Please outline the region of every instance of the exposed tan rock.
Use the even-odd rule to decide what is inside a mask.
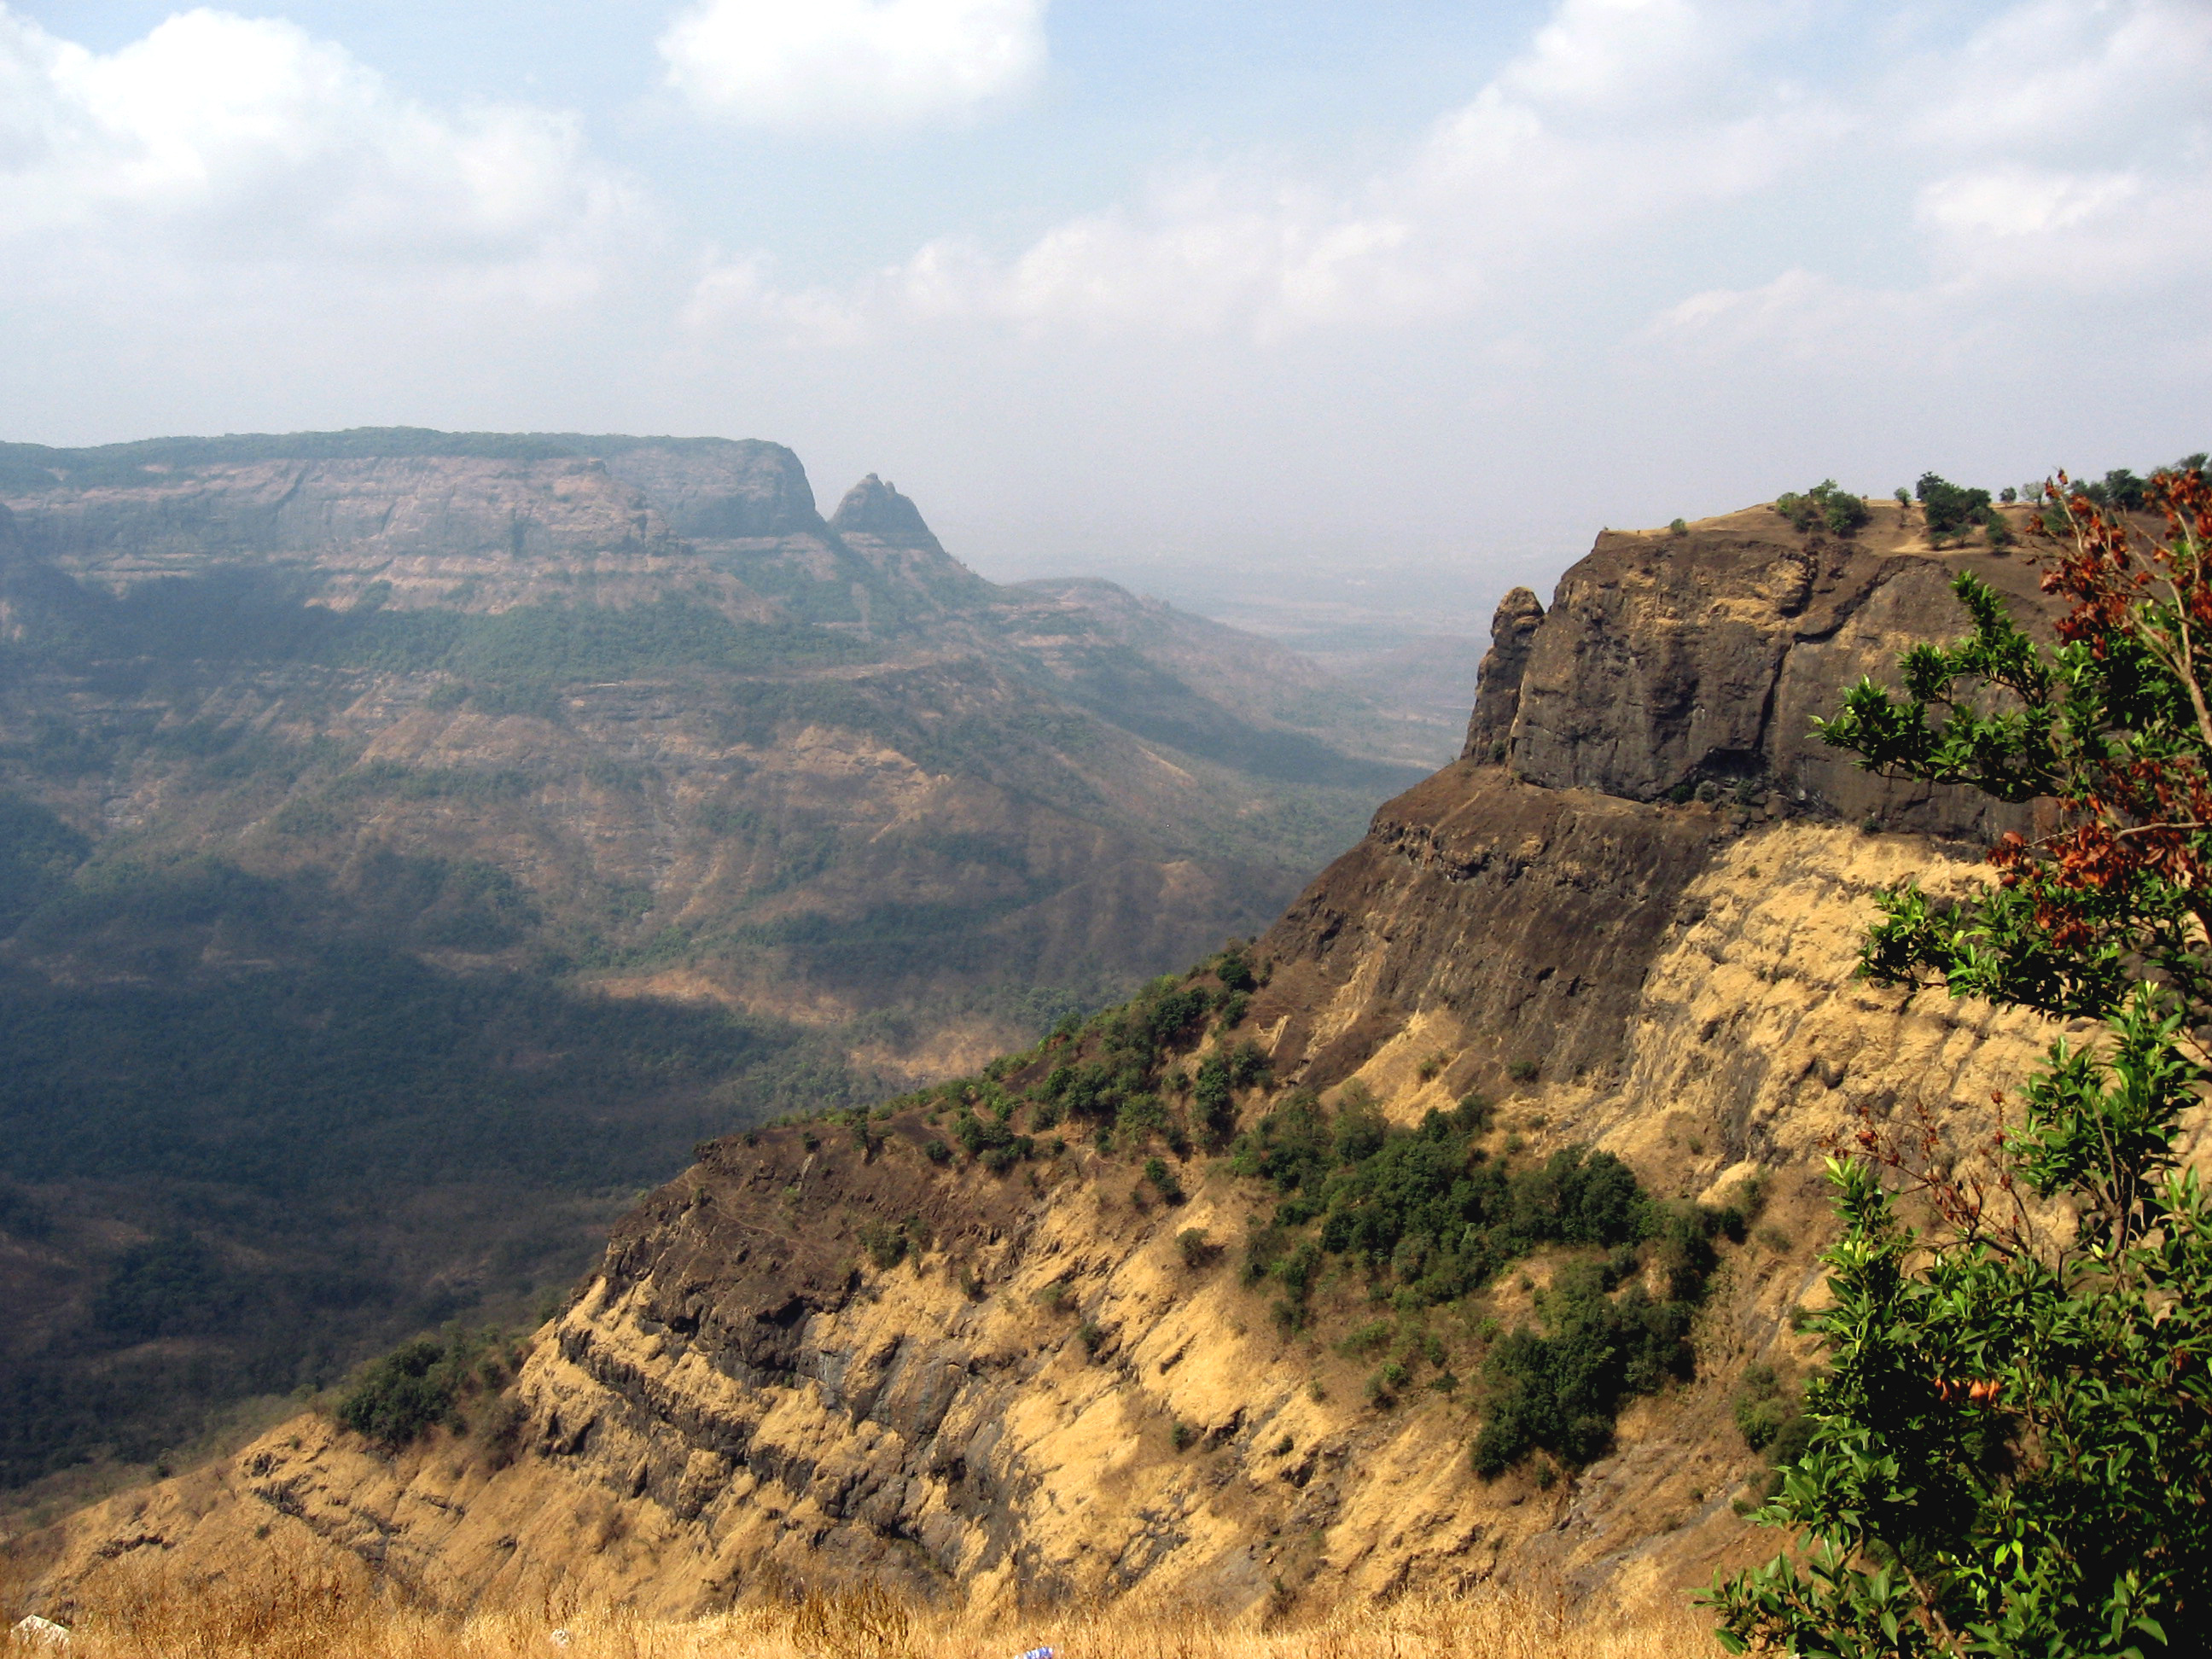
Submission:
[[[1506,1124],[1539,1149],[1583,1139],[1618,1151],[1664,1192],[1712,1195],[1759,1168],[1779,1172],[1770,1213],[1790,1242],[1738,1250],[1702,1329],[1700,1381],[1631,1410],[1617,1453],[1547,1492],[1519,1474],[1485,1485],[1468,1472],[1468,1411],[1437,1395],[1383,1413],[1364,1403],[1358,1367],[1310,1336],[1284,1337],[1226,1260],[1190,1270],[1174,1243],[1185,1226],[1233,1243],[1260,1194],[1222,1170],[1189,1169],[1188,1206],[1140,1207],[1133,1169],[1074,1152],[1032,1175],[939,1174],[916,1149],[931,1131],[904,1118],[871,1156],[835,1126],[809,1151],[797,1128],[726,1141],[624,1223],[583,1297],[541,1336],[514,1395],[528,1409],[526,1454],[499,1469],[472,1443],[441,1438],[391,1463],[313,1417],[269,1435],[224,1468],[110,1504],[70,1525],[64,1577],[91,1572],[116,1538],[157,1534],[181,1563],[216,1569],[259,1526],[301,1529],[453,1601],[522,1589],[556,1577],[666,1613],[716,1605],[768,1571],[801,1580],[889,1577],[920,1592],[984,1600],[1109,1595],[1142,1583],[1234,1609],[1291,1588],[1316,1596],[1557,1571],[1628,1591],[1674,1586],[1759,1547],[1728,1506],[1758,1468],[1729,1419],[1729,1390],[1749,1358],[1806,1359],[1786,1315],[1818,1285],[1810,1258],[1825,1222],[1812,1157],[1854,1109],[1924,1102],[1966,1136],[2051,1032],[2038,1021],[1870,990],[1850,975],[1870,893],[1929,863],[1923,842],[1797,822],[1732,832],[1723,814],[1536,790],[1487,769],[1458,768],[1396,805],[1264,943],[1276,970],[1251,1012],[1290,1076],[1367,1081],[1401,1121],[1449,1099],[1542,1036],[1542,1075],[1507,1102]],[[927,1224],[929,1249],[885,1273],[861,1255],[859,1228],[912,1216]],[[1938,884],[1978,879],[1972,866],[1941,865]],[[1075,1336],[1085,1320],[1103,1333],[1094,1360]]]
[[[1752,1360],[1800,1373],[1814,1355],[1790,1315],[1821,1291],[1815,1255],[1829,1229],[1819,1152],[1857,1122],[1923,1110],[1962,1158],[1989,1136],[1995,1108],[2059,1028],[2017,1013],[1869,988],[1854,972],[1875,892],[1916,874],[1939,896],[1984,878],[1972,850],[1797,810],[1855,800],[1952,829],[1973,822],[1956,802],[1880,793],[1793,736],[1795,715],[1907,635],[1948,631],[1943,561],[1911,550],[1830,550],[1814,563],[1742,514],[1747,527],[1601,542],[1532,630],[1507,767],[1463,760],[1382,808],[1364,842],[1321,875],[1257,947],[1273,970],[1246,1015],[1282,1083],[1370,1086],[1395,1121],[1410,1123],[1477,1086],[1503,1098],[1498,1136],[1536,1155],[1575,1142],[1613,1150],[1662,1194],[1715,1200],[1764,1175],[1765,1225],[1728,1258],[1698,1323],[1698,1378],[1631,1407],[1613,1454],[1558,1484],[1472,1474],[1469,1397],[1427,1392],[1375,1406],[1328,1322],[1287,1333],[1224,1255],[1188,1266],[1176,1235],[1192,1226],[1232,1244],[1273,1197],[1203,1158],[1184,1167],[1185,1206],[1160,1206],[1129,1164],[1074,1149],[1000,1176],[928,1161],[929,1126],[909,1113],[867,1146],[844,1125],[721,1140],[617,1229],[601,1270],[536,1345],[513,1395],[527,1415],[523,1455],[502,1468],[472,1440],[440,1437],[390,1462],[313,1417],[270,1435],[228,1465],[88,1510],[58,1536],[57,1594],[149,1537],[179,1562],[218,1571],[264,1527],[349,1552],[452,1601],[553,1581],[670,1613],[716,1606],[756,1583],[878,1578],[981,1604],[1150,1590],[1224,1608],[1550,1574],[1626,1595],[1662,1593],[1770,1547],[1731,1507],[1764,1469],[1732,1425],[1730,1394]],[[1722,762],[1789,786],[1757,802],[1642,800]],[[1496,1284],[1467,1317],[1525,1318],[1550,1261]],[[862,1228],[915,1218],[927,1246],[887,1270],[862,1249]],[[1508,606],[1495,660],[1508,673],[1528,607]]]

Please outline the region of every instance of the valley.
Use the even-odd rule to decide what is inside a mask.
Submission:
[[[148,1461],[191,1439],[221,1402],[319,1387],[404,1331],[457,1316],[522,1319],[586,1265],[605,1225],[709,1137],[781,1111],[855,1103],[964,1070],[1270,919],[1312,868],[1357,839],[1374,805],[1425,770],[1420,740],[1389,708],[1267,642],[1093,581],[992,585],[945,552],[911,501],[871,477],[825,519],[795,455],[771,443],[391,431],[165,441],[78,452],[0,445],[0,1013],[11,1064],[0,1091],[1,1486]]]

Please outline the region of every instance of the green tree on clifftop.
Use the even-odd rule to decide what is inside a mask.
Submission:
[[[1911,884],[1884,895],[1863,957],[1872,980],[2106,1023],[2106,1036],[2086,1049],[2056,1042],[1985,1151],[1958,1163],[1929,1121],[1902,1134],[1868,1123],[1829,1171],[1845,1230],[1826,1256],[1832,1305],[1816,1317],[1830,1368],[1808,1392],[1811,1443],[1762,1517],[1796,1530],[1802,1550],[1713,1587],[1729,1648],[1814,1655],[2148,1655],[2206,1652],[2212,1599],[2212,1204],[2175,1154],[2179,1117],[2203,1098],[2212,994],[2212,495],[2201,471],[2150,479],[2146,498],[2168,519],[2166,539],[2148,546],[2080,489],[2048,492],[2069,540],[2044,583],[2071,603],[2048,650],[2017,629],[1990,589],[1966,573],[1954,584],[1974,631],[1950,647],[1916,646],[1902,659],[1903,694],[1862,681],[1821,734],[1883,775],[1972,787],[2005,801],[2055,800],[2058,827],[2035,841],[2008,834],[1991,854],[1998,880],[1977,897],[1943,905]]]

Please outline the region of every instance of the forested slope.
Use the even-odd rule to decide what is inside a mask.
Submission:
[[[1285,652],[1118,593],[997,587],[946,554],[909,500],[871,477],[825,520],[795,456],[771,443],[382,431],[150,441],[93,451],[0,445],[0,1486],[95,1455],[143,1459],[187,1438],[212,1401],[319,1383],[398,1333],[467,1309],[520,1313],[582,1267],[605,1220],[681,1164],[696,1140],[778,1110],[854,1103],[957,1069],[1265,921],[1414,769],[1388,718]]]

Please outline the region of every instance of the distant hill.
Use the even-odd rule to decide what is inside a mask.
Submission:
[[[871,476],[824,519],[797,457],[769,442],[396,430],[175,439],[84,449],[0,448],[0,1485],[99,1452],[139,1460],[193,1433],[211,1401],[323,1382],[398,1329],[528,1302],[578,1270],[607,1218],[683,1164],[694,1140],[782,1109],[854,1101],[960,1070],[1268,920],[1319,865],[1357,840],[1373,806],[1427,769],[1387,708],[1276,646],[1094,581],[993,585],[945,552],[911,500]]]

